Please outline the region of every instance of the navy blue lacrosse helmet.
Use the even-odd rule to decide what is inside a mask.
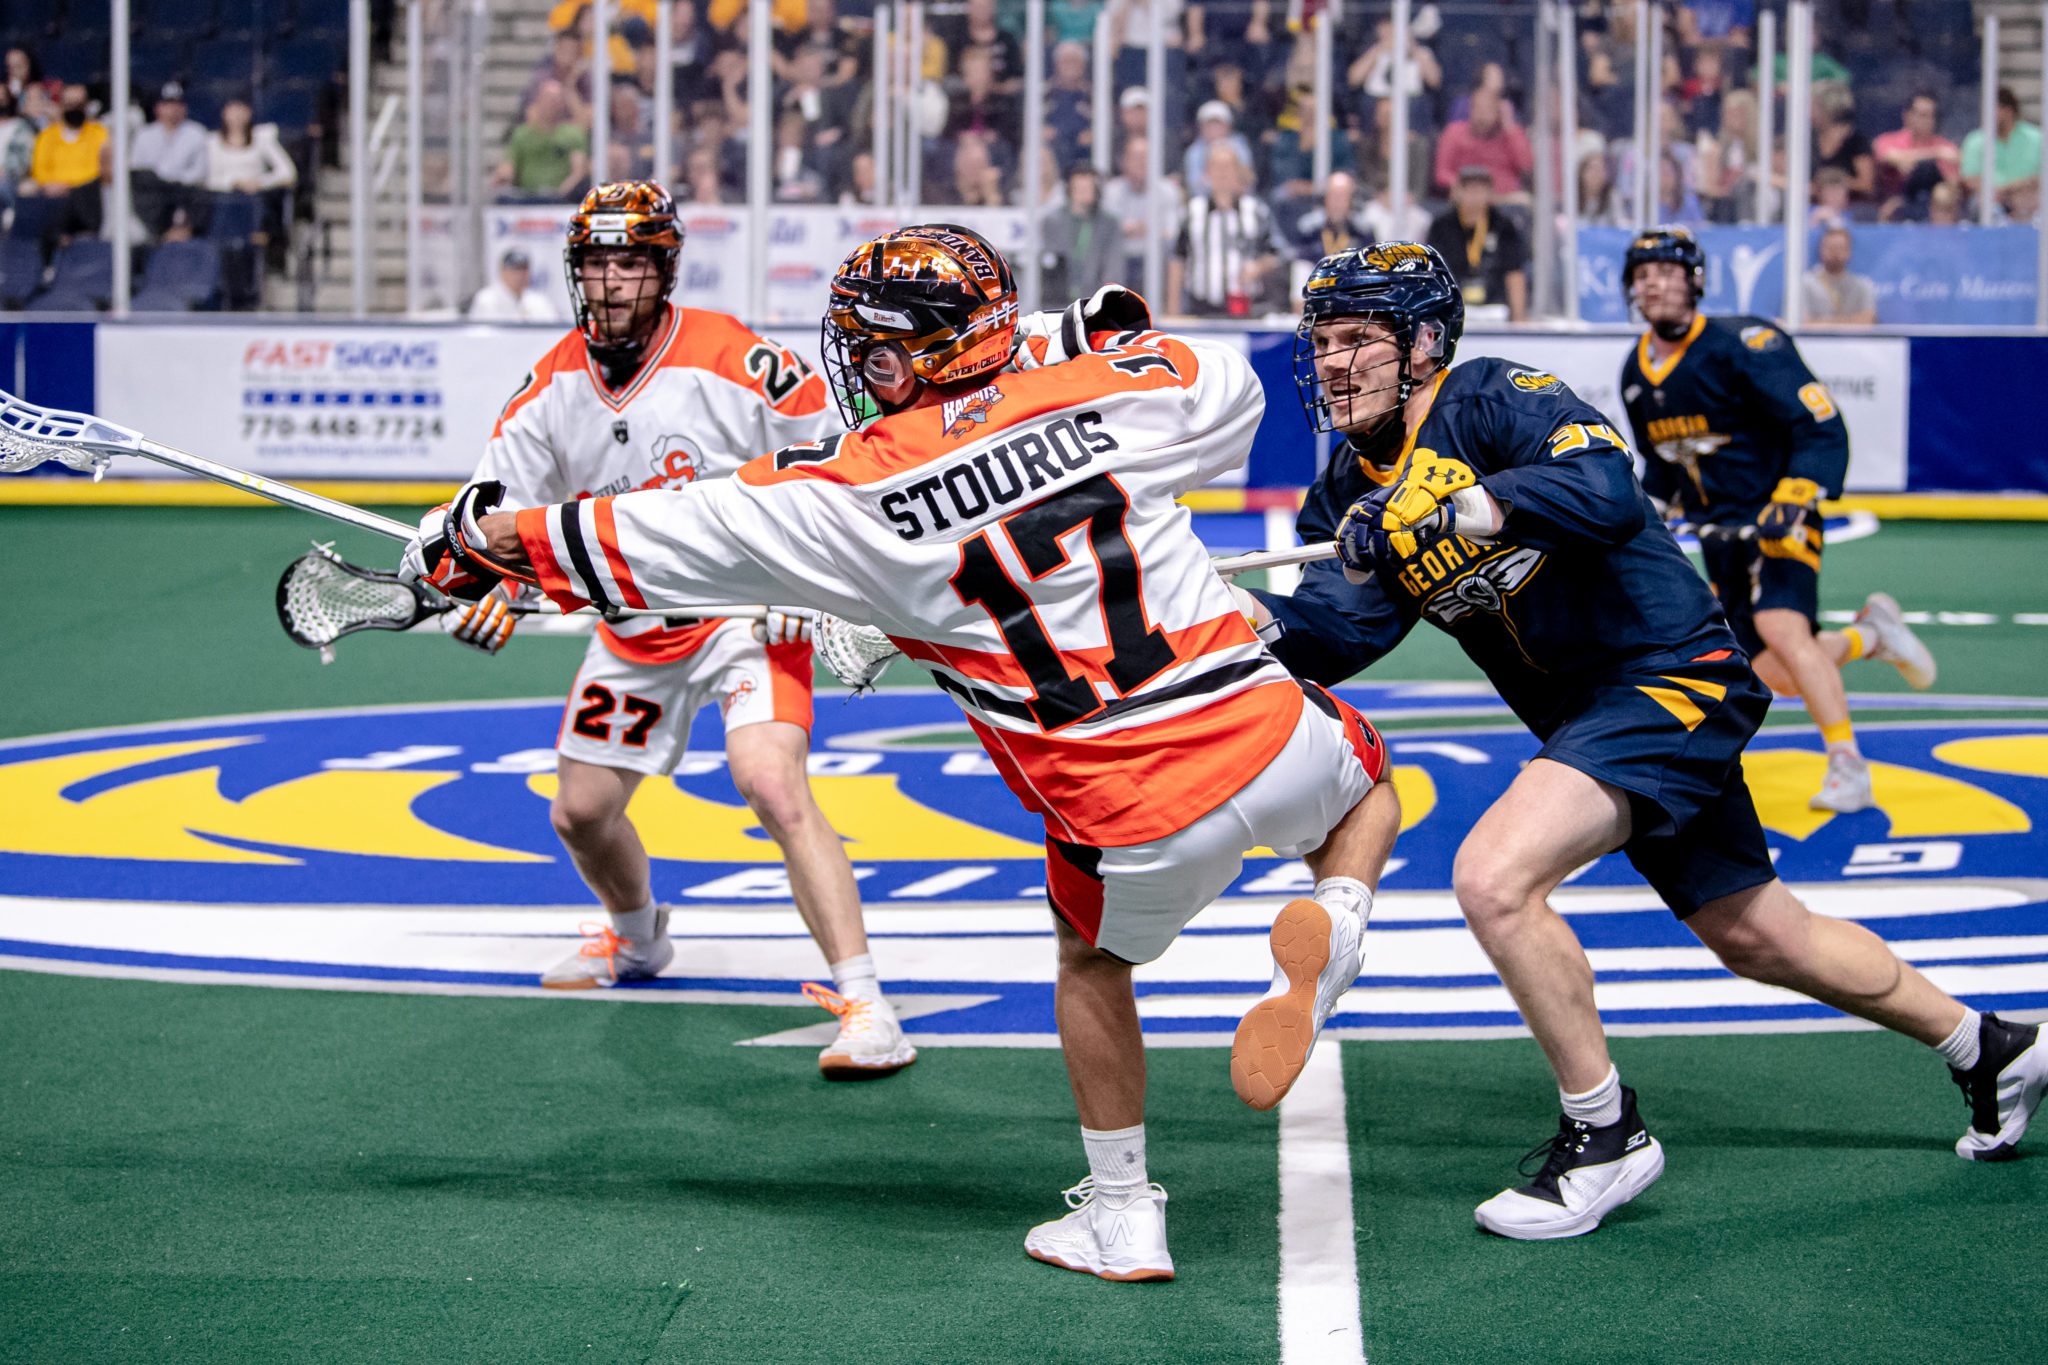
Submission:
[[[1706,256],[1703,249],[1687,228],[1680,226],[1664,226],[1640,232],[1631,242],[1625,255],[1621,279],[1625,305],[1633,302],[1633,276],[1639,266],[1655,262],[1667,262],[1681,265],[1686,269],[1695,302],[1706,293]]]
[[[1303,307],[1294,346],[1294,375],[1303,408],[1313,431],[1337,429],[1317,362],[1313,334],[1316,324],[1342,318],[1364,318],[1383,323],[1400,337],[1396,406],[1406,401],[1416,384],[1410,368],[1410,347],[1419,345],[1443,367],[1450,365],[1464,325],[1465,304],[1461,287],[1438,250],[1418,243],[1387,243],[1342,251],[1322,258],[1313,268],[1303,292]]]

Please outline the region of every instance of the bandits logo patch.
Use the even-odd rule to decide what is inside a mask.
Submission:
[[[941,406],[941,418],[944,428],[943,433],[947,438],[957,440],[965,436],[977,424],[986,424],[991,409],[1005,397],[996,386],[990,385],[962,398],[944,401]]]
[[[577,924],[598,914],[549,825],[559,700],[260,715],[11,741],[0,758],[0,968],[353,989],[539,994],[538,973],[577,948]],[[1879,808],[1846,816],[1807,808],[1826,761],[1809,726],[1765,729],[1744,765],[1779,873],[1819,912],[1867,924],[1948,989],[1985,1008],[2048,1008],[2048,701],[1997,699],[2030,720],[1971,720],[1942,697],[1886,694],[1886,707],[1927,710],[1930,720],[1859,725]],[[922,689],[820,700],[811,769],[816,800],[846,842],[884,978],[920,1042],[1049,1043],[1055,943],[1044,901],[1044,830],[1008,792],[947,698]],[[1458,843],[1539,746],[1482,684],[1392,683],[1339,689],[1386,730],[1404,826],[1376,903],[1363,976],[1341,1003],[1333,1026],[1349,1036],[1509,1033],[1519,1027],[1511,1002],[1462,922],[1449,886]],[[642,782],[629,809],[651,857],[656,898],[674,906],[678,961],[660,980],[588,997],[802,1004],[796,986],[823,969],[792,905],[779,850],[730,785],[716,713],[702,713],[676,775]],[[1555,899],[1591,953],[1608,1022],[1651,1030],[1840,1027],[1832,1011],[1729,976],[1661,905],[1620,855],[1579,868]],[[1255,850],[1235,885],[1160,960],[1139,970],[1141,1017],[1160,1041],[1216,1043],[1267,985],[1266,929],[1275,905],[1313,885],[1305,865]],[[806,1024],[756,1041],[817,1046]]]

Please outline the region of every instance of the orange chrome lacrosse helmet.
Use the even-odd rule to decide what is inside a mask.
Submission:
[[[587,193],[570,219],[564,256],[576,323],[591,350],[600,356],[635,351],[650,337],[661,316],[660,304],[675,285],[684,233],[670,194],[658,183],[634,180],[597,185]],[[584,264],[593,255],[619,251],[643,252],[653,260],[656,278],[627,298],[593,300],[585,291]]]
[[[851,252],[831,279],[828,312],[821,328],[821,350],[828,378],[843,418],[851,427],[881,411],[870,387],[868,367],[889,362],[923,383],[949,384],[996,371],[1010,360],[1017,321],[1017,293],[1009,263],[985,238],[965,227],[937,224],[897,229],[874,239]]]

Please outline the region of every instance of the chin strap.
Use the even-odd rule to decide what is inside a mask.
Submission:
[[[1682,340],[1690,329],[1693,321],[1693,315],[1689,314],[1682,323],[1668,322],[1654,323],[1652,329],[1662,341],[1675,343]]]

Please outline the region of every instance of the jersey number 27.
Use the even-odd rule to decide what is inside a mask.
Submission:
[[[1141,577],[1135,551],[1123,527],[1130,503],[1122,488],[1106,474],[1092,477],[1005,518],[999,523],[1034,582],[1071,562],[1061,540],[1083,525],[1100,574],[1100,603],[1111,652],[1104,669],[1120,695],[1126,695],[1173,664],[1177,656],[1162,631],[1146,622],[1141,595]],[[1051,731],[1087,717],[1106,707],[1088,676],[1071,674],[1027,594],[1008,574],[985,529],[963,542],[961,566],[949,581],[962,600],[986,609],[1035,690],[1027,708],[1043,730]]]

